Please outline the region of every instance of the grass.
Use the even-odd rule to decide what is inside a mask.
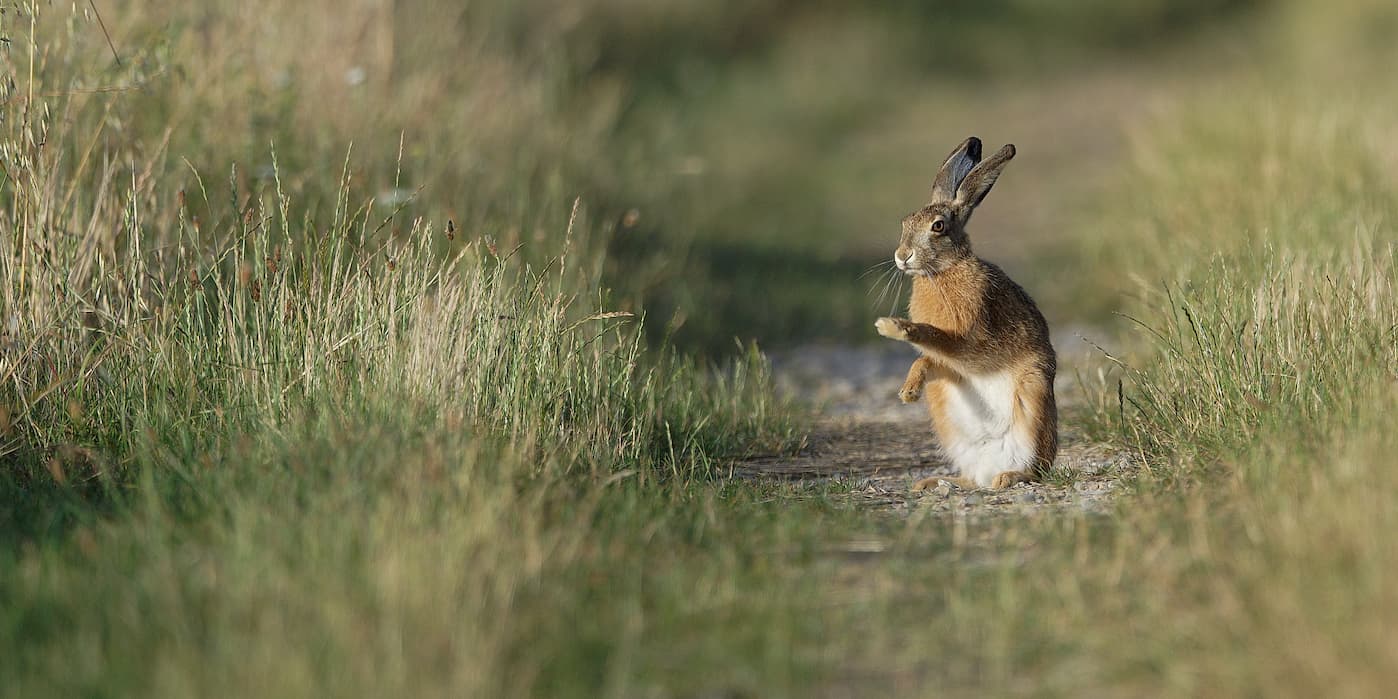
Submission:
[[[156,234],[119,217],[112,227],[130,226],[130,254],[108,257],[85,238],[61,235],[45,208],[17,204],[9,221],[18,248],[40,252],[5,259],[13,348],[4,370],[5,438],[3,585],[14,604],[2,631],[14,693],[264,693],[447,691],[499,696],[565,684],[608,648],[558,643],[555,677],[534,663],[558,621],[588,602],[586,589],[559,595],[555,578],[575,578],[613,526],[660,519],[655,508],[718,475],[723,459],[791,443],[787,411],[769,397],[764,369],[754,354],[723,372],[659,351],[647,354],[629,315],[588,306],[573,289],[589,286],[568,246],[542,270],[478,242],[452,249],[442,230],[424,223],[387,236],[372,206],[355,210],[347,188],[329,221],[291,221],[287,199],[275,188],[246,215],[217,237],[177,216],[157,255],[136,253]],[[99,201],[96,213],[131,211],[126,203]],[[440,672],[422,674],[418,659],[440,657]],[[564,238],[583,247],[579,215]],[[434,571],[445,557],[460,563],[449,576]],[[452,661],[458,653],[480,659],[476,668]],[[253,641],[267,633],[282,639],[277,645]],[[581,674],[582,687],[605,678]]]
[[[679,3],[662,8],[599,0],[574,17],[537,3],[478,3],[459,10],[406,1],[394,13],[327,13],[328,3],[149,5],[105,12],[122,64],[86,15],[29,3],[1,16],[9,87],[0,120],[0,688],[6,696],[366,695],[499,696],[1118,695],[1375,695],[1394,683],[1393,472],[1397,308],[1388,97],[1344,91],[1387,74],[1391,44],[1372,38],[1393,11],[1361,1],[1320,12],[1301,3],[1082,4],[1057,17],[1017,2],[953,7],[931,17],[978,40],[956,59],[912,30],[928,17],[909,5],[878,12],[825,5]],[[1095,387],[1068,420],[1136,456],[1119,507],[1108,516],[1062,513],[1012,518],[889,516],[852,507],[844,485],[730,480],[732,459],[793,449],[801,437],[801,411],[775,397],[756,349],[715,357],[734,338],[858,338],[873,311],[856,276],[892,242],[878,231],[915,203],[946,131],[1028,129],[1053,120],[996,193],[1019,218],[986,209],[984,249],[1028,282],[1057,326],[1098,323],[1108,307],[1130,316]],[[1165,105],[1135,118],[1121,158],[1092,151],[1081,132],[1100,128],[1091,97],[1127,107],[1144,98],[1115,81],[1160,82]],[[1004,219],[1029,223],[1020,237],[992,237]]]

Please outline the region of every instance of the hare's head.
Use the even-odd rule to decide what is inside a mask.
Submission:
[[[954,264],[973,255],[965,227],[972,213],[989,192],[1005,166],[1015,155],[1014,145],[1006,145],[985,161],[981,161],[981,140],[971,136],[954,150],[939,169],[933,184],[930,202],[919,210],[905,217],[902,223],[902,236],[894,260],[898,268],[908,274],[931,276],[946,270]]]

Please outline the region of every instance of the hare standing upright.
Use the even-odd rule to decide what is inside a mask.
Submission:
[[[919,491],[943,479],[964,487],[1004,488],[1045,475],[1057,454],[1057,416],[1054,392],[1056,361],[1046,321],[1028,294],[998,267],[974,256],[964,227],[976,207],[981,203],[1016,150],[1008,144],[982,163],[980,140],[972,136],[953,151],[936,175],[929,204],[903,219],[901,240],[894,259],[897,268],[914,277],[907,318],[879,318],[875,326],[880,335],[913,344],[922,354],[912,365],[899,397],[907,404],[925,397],[934,429],[945,457],[960,471],[961,477],[923,479],[912,486]]]

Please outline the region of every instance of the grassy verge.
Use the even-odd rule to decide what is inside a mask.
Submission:
[[[5,541],[0,579],[9,602],[0,632],[14,694],[135,693],[449,692],[496,696],[599,687],[593,656],[611,656],[615,638],[582,643],[560,619],[586,626],[622,612],[590,605],[616,535],[634,551],[633,521],[666,528],[668,546],[703,546],[714,493],[703,489],[728,459],[754,449],[782,449],[791,437],[786,410],[773,403],[755,355],[722,372],[660,352],[647,354],[631,321],[577,298],[589,283],[563,254],[541,270],[477,243],[445,253],[444,232],[425,223],[378,239],[373,210],[352,211],[347,190],[332,220],[293,222],[279,190],[218,239],[176,217],[177,228],[161,239],[129,218],[101,220],[102,211],[131,212],[124,192],[94,204],[100,224],[130,230],[129,247],[112,254],[82,237],[63,235],[48,217],[51,199],[16,199],[7,222],[19,254],[4,261],[8,331],[3,377]]]
[[[1108,663],[1183,693],[1372,693],[1391,683],[1393,598],[1376,582],[1393,574],[1395,550],[1383,532],[1390,523],[1395,483],[1390,475],[1398,315],[1392,291],[1395,279],[1391,185],[1380,184],[1373,156],[1351,129],[1331,129],[1333,116],[1293,105],[1281,116],[1264,107],[1233,103],[1226,114],[1205,110],[1208,126],[1186,139],[1162,132],[1145,162],[1169,175],[1141,177],[1141,192],[1157,202],[1140,219],[1160,235],[1140,238],[1145,254],[1138,269],[1179,276],[1139,303],[1142,337],[1152,350],[1127,375],[1122,405],[1110,391],[1098,425],[1142,451],[1142,501],[1124,504],[1123,524],[1106,545],[1136,552],[1136,559],[1109,562],[1093,557],[1082,567],[1099,594],[1130,597],[1130,608],[1111,607],[1098,620],[1104,638],[1134,635],[1134,649]]]
[[[6,19],[25,49],[5,54],[15,85],[3,107],[3,353],[0,357],[0,581],[6,602],[0,623],[4,693],[12,696],[362,693],[503,696],[592,693],[629,679],[631,670],[612,658],[637,648],[634,637],[613,635],[632,616],[638,581],[616,573],[615,560],[642,550],[699,561],[746,521],[714,516],[722,486],[707,485],[733,456],[785,448],[793,438],[788,409],[772,400],[760,359],[751,354],[721,369],[644,345],[635,316],[614,310],[598,282],[601,226],[557,191],[569,168],[532,153],[472,181],[480,207],[430,221],[422,201],[397,193],[415,182],[412,153],[339,160],[321,176],[330,148],[284,135],[239,167],[240,149],[270,128],[294,129],[303,101],[272,100],[290,111],[269,128],[255,99],[234,125],[197,116],[257,94],[260,75],[236,70],[221,88],[193,87],[178,60],[227,69],[233,57],[216,46],[196,55],[160,48],[127,56],[117,75],[89,68],[100,60],[91,20],[28,7]],[[216,6],[172,11],[170,17],[227,28],[249,18]],[[543,79],[512,78],[519,104],[500,109],[543,122],[552,117],[527,94]],[[97,91],[94,80],[142,80],[137,100]],[[482,130],[452,142],[460,150],[508,133],[508,125],[475,125]],[[792,658],[755,656],[753,675],[786,674]],[[644,588],[675,600],[690,579],[676,575]],[[732,557],[695,574],[730,574],[747,559]],[[734,595],[724,588],[693,598],[717,606]],[[774,546],[805,536],[789,528],[773,534]],[[325,99],[356,100],[335,87]],[[487,99],[478,85],[462,102]],[[193,40],[179,31],[159,39]]]

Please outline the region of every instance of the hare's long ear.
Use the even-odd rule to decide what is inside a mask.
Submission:
[[[930,196],[933,202],[954,200],[959,186],[967,175],[981,159],[982,151],[982,143],[977,137],[971,136],[952,151],[939,170],[935,178]]]
[[[953,202],[957,217],[963,221],[969,218],[973,210],[982,202],[997,180],[1006,165],[1016,154],[1014,145],[1007,144],[988,159],[980,163],[971,170],[959,184]]]

